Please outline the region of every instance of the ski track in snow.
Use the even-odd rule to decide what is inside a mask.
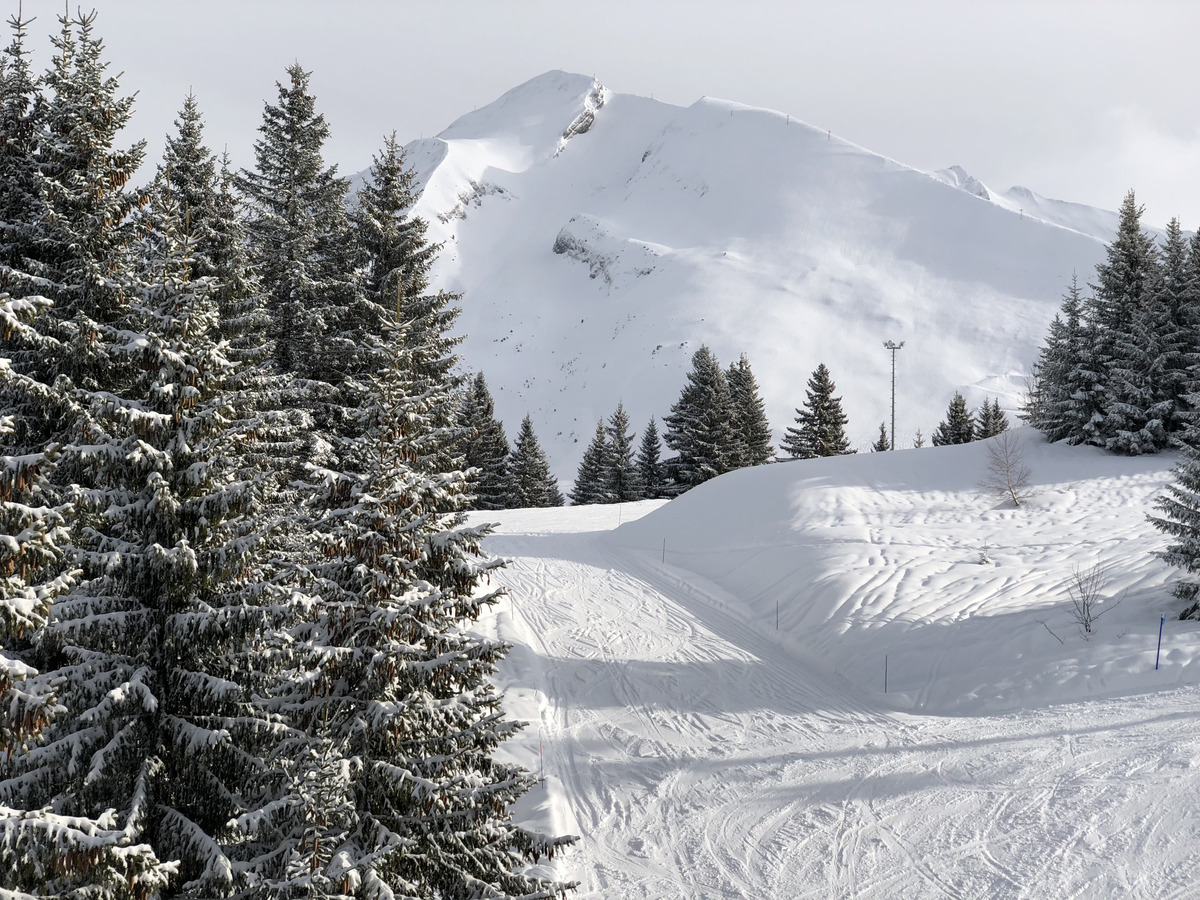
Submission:
[[[499,578],[511,591],[487,626],[515,647],[500,676],[506,688],[533,688],[545,698],[536,728],[544,742],[548,798],[572,816],[582,840],[558,862],[558,875],[579,880],[581,898],[1109,898],[1200,897],[1200,728],[1200,691],[1189,685],[1140,696],[1062,704],[991,716],[929,717],[877,708],[848,682],[808,667],[772,635],[741,620],[719,587],[661,564],[658,555],[619,548],[603,530],[577,533],[502,533],[489,538],[489,551],[512,560]]]

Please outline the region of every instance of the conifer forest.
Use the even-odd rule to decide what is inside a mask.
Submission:
[[[108,66],[93,14],[64,15],[48,72],[31,71],[25,22],[14,17],[0,75],[0,315],[3,321],[2,598],[0,605],[0,744],[0,892],[7,897],[553,897],[570,886],[524,873],[570,841],[514,827],[508,806],[534,784],[531,774],[496,760],[493,751],[521,726],[505,717],[489,677],[507,647],[475,638],[466,626],[501,596],[486,585],[496,565],[479,548],[487,528],[466,526],[463,511],[486,494],[489,475],[463,463],[485,439],[467,431],[460,408],[468,400],[455,351],[456,296],[428,291],[426,275],[438,249],[411,215],[411,179],[394,138],[384,142],[352,206],[346,204],[347,182],[321,159],[328,132],[300,65],[291,66],[264,110],[252,169],[235,171],[207,147],[199,103],[187,96],[150,183],[133,183],[146,147],[118,143],[134,105]],[[548,476],[531,427],[523,430],[513,468],[531,497]]]

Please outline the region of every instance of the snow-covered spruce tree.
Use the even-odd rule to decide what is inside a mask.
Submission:
[[[1122,202],[1117,236],[1107,248],[1107,260],[1097,265],[1093,304],[1096,345],[1096,368],[1102,377],[1103,396],[1101,413],[1084,426],[1086,441],[1113,451],[1133,455],[1160,450],[1167,444],[1166,427],[1152,409],[1157,388],[1153,363],[1158,351],[1157,341],[1149,341],[1145,305],[1155,303],[1152,288],[1157,276],[1157,260],[1152,238],[1140,228],[1142,209],[1131,190]]]
[[[611,487],[609,475],[611,467],[608,461],[611,451],[608,434],[603,419],[598,421],[595,433],[585,451],[569,496],[573,505],[599,504],[617,502]]]
[[[488,680],[508,647],[476,637],[467,625],[497,601],[500,591],[478,592],[479,582],[502,562],[483,558],[478,547],[488,529],[467,527],[462,513],[471,493],[463,471],[425,472],[414,461],[438,456],[430,445],[452,440],[453,434],[435,424],[448,418],[438,407],[453,402],[445,385],[416,374],[402,324],[388,342],[388,362],[376,375],[365,407],[355,474],[312,468],[322,487],[312,506],[318,552],[309,568],[312,592],[320,598],[293,636],[299,666],[273,699],[292,726],[292,743],[276,759],[288,771],[290,789],[272,804],[242,818],[239,825],[272,851],[260,856],[252,873],[259,892],[270,896],[451,898],[482,897],[550,898],[569,887],[519,873],[521,869],[568,843],[529,833],[512,825],[508,807],[535,782],[525,771],[496,761],[492,752],[521,726],[504,719],[500,697]]]
[[[523,420],[510,457],[510,477],[514,503],[517,508],[559,507],[564,505],[564,498],[558,487],[556,478],[551,474],[547,458],[538,441],[534,431],[531,417],[527,414]]]
[[[122,315],[123,287],[128,278],[124,249],[131,237],[131,216],[143,197],[123,189],[142,160],[143,143],[121,150],[114,143],[131,114],[132,98],[118,98],[118,82],[106,74],[102,43],[93,32],[95,13],[60,17],[61,32],[53,40],[55,52],[43,82],[47,90],[37,136],[37,206],[26,221],[34,228],[19,272],[6,272],[12,296],[43,295],[55,303],[42,324],[42,331],[60,341],[60,352],[50,357],[37,354],[11,357],[20,370],[50,384],[57,375],[66,375],[76,388],[114,390],[133,373],[126,361],[113,358],[109,343],[96,337]],[[28,439],[28,446],[40,446],[69,432],[70,421],[21,421],[17,441]]]
[[[1051,416],[1051,403],[1061,399],[1063,387],[1062,373],[1065,338],[1065,327],[1061,314],[1057,313],[1048,328],[1045,341],[1039,350],[1030,375],[1026,380],[1026,386],[1019,415],[1021,419],[1044,433],[1049,441],[1057,440],[1066,435],[1050,436],[1059,430],[1057,423]]]
[[[66,566],[60,546],[65,540],[67,505],[46,506],[47,479],[60,455],[60,448],[53,444],[39,452],[0,456],[0,587],[0,690],[5,718],[0,718],[0,747],[11,752],[39,734],[56,709],[48,686],[25,685],[29,676],[37,672],[19,657],[23,649],[26,656],[32,644],[31,635],[44,627],[51,600],[68,590],[79,574]],[[52,346],[28,322],[50,304],[40,298],[15,299],[0,293],[0,324],[7,333],[20,332],[22,341],[48,349]],[[13,371],[7,359],[0,359],[0,383],[4,389],[5,408],[33,407],[55,392],[53,388]],[[0,413],[0,449],[15,429],[15,416]],[[64,402],[56,398],[56,407]]]
[[[61,452],[54,444],[38,452],[0,456],[0,710],[0,892],[16,896],[91,897],[123,900],[153,896],[165,886],[174,866],[161,865],[148,845],[132,842],[119,827],[115,810],[105,810],[95,817],[57,814],[46,808],[20,809],[13,805],[28,795],[18,775],[26,753],[42,739],[42,731],[68,712],[57,699],[53,685],[32,666],[38,646],[47,641],[46,627],[51,603],[74,585],[79,574],[64,561],[68,505],[47,505],[49,478]],[[10,346],[18,344],[52,353],[53,346],[29,322],[50,304],[42,298],[13,299],[0,293],[0,320]],[[6,406],[28,409],[50,402],[53,411],[70,405],[69,399],[53,396],[60,391],[13,370],[6,360],[0,360],[0,377]],[[14,417],[0,414],[0,447],[13,430]]]
[[[1200,451],[1193,442],[1199,435],[1193,429],[1189,434],[1191,439],[1183,444],[1181,457],[1174,470],[1175,481],[1168,485],[1164,494],[1157,497],[1154,504],[1160,515],[1149,515],[1148,519],[1154,527],[1173,538],[1174,542],[1158,554],[1166,562],[1183,570],[1187,577],[1176,585],[1173,594],[1188,604],[1179,617],[1185,619],[1200,619],[1200,583],[1195,577],[1200,570]]]
[[[1200,427],[1195,410],[1200,408],[1200,394],[1193,380],[1190,385],[1191,393],[1183,398],[1192,411],[1185,416],[1189,425],[1181,440],[1181,457],[1174,470],[1175,480],[1154,503],[1161,515],[1147,517],[1157,529],[1174,538],[1174,542],[1159,554],[1162,559],[1184,571],[1188,577],[1178,583],[1173,593],[1187,604],[1180,618],[1191,619],[1200,618],[1200,582],[1193,577],[1200,569]],[[1183,269],[1182,300],[1180,304],[1189,318],[1200,312],[1200,232],[1191,239]],[[1167,249],[1164,271],[1179,271],[1178,263],[1171,261],[1172,251]]]
[[[1186,281],[1184,305],[1190,311],[1189,318],[1195,323],[1193,333],[1200,333],[1200,229],[1193,233],[1189,243],[1185,269]],[[1185,429],[1184,440],[1180,443],[1186,443],[1188,432],[1192,427],[1200,427],[1200,365],[1198,363],[1186,385],[1187,392],[1183,398],[1188,411],[1185,416]]]
[[[1187,275],[1187,294],[1188,302],[1194,304],[1194,309],[1200,309],[1200,227],[1193,234],[1189,242],[1186,271]],[[1197,406],[1192,403],[1193,409]]]
[[[1099,413],[1103,393],[1095,366],[1095,330],[1088,314],[1091,304],[1085,304],[1079,290],[1077,277],[1073,274],[1059,312],[1053,320],[1033,371],[1033,386],[1021,414],[1022,418],[1041,431],[1049,441],[1067,440],[1072,443],[1079,443],[1085,439],[1084,427]]]
[[[731,364],[727,372],[733,412],[733,427],[737,446],[738,466],[754,466],[763,464],[773,459],[775,450],[771,443],[771,428],[765,413],[765,407],[747,357],[743,353],[736,364]]]
[[[967,407],[965,399],[960,392],[956,391],[948,407],[946,418],[939,423],[932,436],[933,446],[941,446],[968,443],[976,439],[976,424],[974,416]]]
[[[468,390],[463,396],[458,414],[462,452],[467,467],[478,471],[473,479],[474,509],[490,510],[510,508],[513,498],[509,467],[509,445],[502,424],[495,418],[494,403],[486,384],[483,373],[477,373]]]
[[[212,338],[223,344],[223,354],[231,364],[221,385],[230,402],[229,428],[236,451],[226,458],[231,477],[253,488],[256,517],[247,526],[247,538],[257,541],[277,562],[291,532],[300,525],[294,514],[301,497],[295,485],[302,472],[299,462],[311,454],[314,445],[312,415],[303,405],[288,408],[290,375],[276,371],[267,296],[252,260],[227,153],[219,161],[205,144],[203,117],[195,97],[189,94],[167,140],[151,191],[162,209],[175,207],[190,262],[190,280],[203,280],[218,317]],[[259,579],[278,580],[282,573],[262,571]],[[155,239],[153,230],[142,235],[143,243]]]
[[[1178,445],[1192,415],[1193,407],[1189,397],[1197,366],[1200,362],[1200,338],[1196,335],[1200,324],[1200,285],[1194,277],[1189,243],[1184,237],[1178,218],[1172,218],[1167,224],[1165,238],[1158,255],[1159,262],[1151,288],[1152,300],[1139,310],[1138,320],[1151,352],[1147,353],[1148,382],[1152,386],[1150,417],[1162,423],[1168,445]]]
[[[415,172],[406,166],[402,148],[393,132],[373,160],[366,179],[357,193],[355,206],[351,216],[352,233],[363,272],[365,295],[376,305],[370,311],[371,320],[386,323],[391,312],[402,275],[403,314],[410,323],[407,333],[417,368],[436,366],[436,377],[443,377],[450,369],[444,364],[447,353],[462,340],[448,335],[458,314],[458,295],[442,293],[427,296],[429,271],[442,245],[428,242],[426,221],[410,212],[415,200]]]
[[[32,73],[24,42],[28,21],[17,14],[8,19],[13,38],[0,56],[0,289],[10,289],[12,279],[4,275],[8,270],[24,268],[26,256],[31,253],[39,233],[39,215],[44,208],[40,195],[40,182],[37,175],[38,159],[37,152],[44,110],[40,97],[38,80]]]
[[[652,416],[647,426],[643,431],[635,461],[635,465],[643,488],[644,499],[659,499],[666,496],[666,472],[661,460],[661,446],[656,420]]]
[[[735,467],[737,448],[734,432],[732,400],[727,379],[715,355],[703,344],[692,357],[692,369],[687,376],[687,382],[669,415],[664,418],[665,429],[664,442],[677,454],[666,463],[669,473],[668,492],[672,495],[680,494]]]
[[[428,287],[428,274],[442,245],[430,243],[426,237],[427,223],[410,212],[417,197],[415,190],[415,172],[406,166],[402,147],[393,133],[384,140],[383,148],[373,159],[367,178],[359,189],[351,219],[356,245],[367,268],[365,276],[369,292],[379,297],[395,297],[397,281],[401,272],[404,276],[404,299],[409,317],[414,323],[408,334],[410,345],[417,346],[427,334],[430,325],[436,326],[439,335],[444,333],[451,323],[438,320],[428,323],[411,314]]]
[[[385,140],[356,196],[350,222],[357,264],[361,276],[360,295],[350,316],[357,351],[341,390],[345,406],[358,406],[369,387],[365,376],[377,368],[372,348],[378,346],[382,325],[391,321],[399,295],[414,367],[423,374],[457,388],[462,379],[452,374],[456,348],[463,338],[451,333],[460,311],[460,295],[441,291],[429,294],[428,275],[441,245],[427,241],[427,223],[410,211],[415,200],[413,171],[406,166],[403,151],[393,134]],[[451,455],[427,462],[432,472],[457,464]]]
[[[76,424],[78,440],[64,452],[87,479],[80,485],[71,536],[84,578],[51,606],[50,637],[42,647],[43,677],[60,686],[60,699],[69,712],[47,729],[48,742],[26,754],[26,806],[50,805],[65,814],[94,816],[112,807],[127,838],[148,843],[159,857],[181,861],[172,889],[219,897],[235,889],[235,873],[222,845],[230,818],[245,811],[255,755],[248,750],[268,728],[249,703],[245,682],[258,663],[257,638],[264,615],[249,605],[256,537],[243,521],[252,492],[248,484],[231,478],[226,461],[237,453],[227,426],[231,407],[223,383],[230,368],[216,334],[216,308],[206,282],[190,282],[190,259],[175,208],[157,192],[137,223],[144,236],[123,316],[98,334],[114,355],[128,355],[138,375],[119,392],[98,392]]]
[[[50,600],[72,583],[72,577],[54,575],[61,562],[66,504],[62,490],[48,479],[61,455],[61,440],[72,437],[70,427],[79,412],[71,382],[57,382],[54,377],[64,366],[65,346],[47,331],[69,336],[55,316],[51,300],[38,294],[39,289],[61,295],[64,284],[40,282],[27,271],[36,268],[41,278],[61,275],[68,262],[57,257],[62,253],[62,231],[50,233],[50,225],[74,211],[68,204],[52,215],[44,197],[47,186],[38,169],[43,163],[42,147],[47,141],[47,102],[40,92],[43,82],[32,75],[24,47],[27,22],[18,15],[8,19],[14,38],[0,57],[0,283],[16,294],[0,293],[0,445],[4,454],[4,516],[11,538],[0,553],[4,560],[5,644],[20,635],[24,642],[24,662],[12,664],[29,672],[30,649],[44,636],[42,627]],[[85,84],[73,84],[70,77],[89,78],[73,70],[79,55],[74,20],[60,16],[62,32],[56,41],[54,109],[60,123],[69,98],[84,94]],[[50,707],[46,701],[33,704],[25,714],[16,702],[8,704],[10,713],[40,727]],[[50,698],[50,689],[27,683],[20,691],[32,705],[34,697]],[[3,801],[11,800],[11,786],[5,787]],[[44,259],[53,259],[62,265],[52,269]],[[60,159],[47,151],[46,164]],[[87,147],[78,148],[86,163]],[[90,59],[94,46],[82,54]]]
[[[176,122],[176,132],[168,137],[152,190],[162,195],[160,203],[177,206],[191,260],[191,280],[210,279],[209,288],[217,310],[217,335],[226,343],[225,354],[236,365],[235,381],[226,386],[237,391],[240,409],[254,416],[253,427],[265,435],[273,431],[261,415],[266,398],[283,390],[283,378],[272,374],[273,344],[267,336],[272,326],[263,285],[250,258],[245,225],[239,213],[239,201],[234,192],[234,177],[226,153],[219,161],[205,145],[203,119],[194,96],[189,94]],[[293,442],[289,456],[300,449]]]
[[[352,245],[344,200],[349,182],[337,176],[336,166],[325,167],[321,152],[330,132],[323,116],[315,112],[315,99],[309,92],[309,74],[296,63],[287,68],[288,84],[277,83],[278,104],[265,104],[259,139],[254,143],[255,169],[243,171],[237,185],[246,199],[247,230],[269,301],[276,358],[280,371],[328,385],[339,385],[358,350],[350,314],[356,302]],[[345,412],[328,403],[320,414],[335,418]]]
[[[195,96],[189,92],[175,122],[175,131],[167,136],[162,159],[157,170],[154,189],[163,190],[169,188],[192,251],[193,279],[215,275],[214,265],[209,258],[208,248],[213,239],[209,232],[211,219],[215,211],[217,182],[217,159],[204,143],[203,120]]]
[[[374,157],[367,178],[357,192],[350,227],[362,283],[349,318],[356,345],[354,360],[346,374],[350,376],[343,391],[351,394],[348,405],[358,406],[370,390],[366,375],[382,364],[382,347],[377,339],[396,314],[397,297],[414,297],[425,288],[425,271],[436,248],[428,245],[417,259],[412,258],[411,228],[403,216],[414,200],[411,191],[411,174],[404,169],[402,153],[393,136],[386,141],[382,152]],[[425,330],[414,323],[410,331],[417,347]],[[417,220],[419,231],[418,240],[423,241],[424,223]],[[412,284],[414,275],[420,284]]]
[[[272,356],[273,346],[267,337],[270,321],[264,288],[249,253],[244,223],[239,213],[239,201],[234,190],[234,177],[227,154],[222,157],[214,185],[211,209],[207,211],[201,234],[192,233],[188,243],[203,257],[213,280],[212,290],[218,311],[218,331],[227,345],[230,359],[243,367],[243,373],[262,366]]]
[[[917,428],[913,446],[914,449],[919,449],[925,447],[925,439],[921,429]]]
[[[609,419],[606,427],[607,443],[607,452],[605,460],[605,479],[608,493],[612,499],[608,502],[627,502],[643,499],[644,491],[633,457],[634,434],[630,430],[629,418],[621,402]]]
[[[245,533],[259,543],[263,565],[253,578],[245,578],[245,593],[258,605],[287,607],[275,595],[296,588],[295,566],[303,543],[304,519],[296,514],[309,490],[304,481],[303,462],[322,453],[327,443],[314,428],[311,410],[289,389],[294,377],[276,370],[266,294],[249,256],[228,159],[222,159],[212,205],[200,236],[188,243],[212,266],[211,297],[218,311],[216,334],[232,367],[222,385],[230,400],[232,417],[228,424],[234,450],[226,457],[229,477],[247,484],[254,492],[255,515],[244,520]],[[276,664],[264,646],[259,664],[248,669],[265,675]],[[286,609],[275,609],[273,622],[263,625],[268,634],[288,615]]]
[[[236,363],[246,364],[239,376],[243,380],[258,371],[271,353],[272,345],[267,337],[271,324],[261,281],[250,259],[245,223],[239,213],[239,202],[234,192],[234,178],[227,153],[219,160],[205,144],[203,119],[196,97],[189,93],[176,120],[174,132],[168,135],[151,191],[164,195],[159,202],[176,205],[191,258],[191,279],[211,278],[210,288],[217,305],[219,334],[227,343],[227,356]]]
[[[886,422],[881,422],[879,434],[876,440],[871,447],[871,451],[876,452],[887,451],[891,449],[891,444],[888,434]]]
[[[1008,429],[1009,425],[1006,415],[999,405],[998,398],[993,398],[990,402],[985,400],[977,415],[977,425],[974,436],[974,440],[983,440],[994,436]]]
[[[796,422],[798,427],[788,427],[782,446],[794,458],[817,458],[854,453],[843,429],[849,420],[841,408],[841,398],[834,395],[836,387],[826,366],[822,362],[808,380],[804,407],[796,410]]]

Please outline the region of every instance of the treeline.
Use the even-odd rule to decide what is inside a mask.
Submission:
[[[150,185],[133,187],[145,145],[117,145],[133,108],[107,67],[92,15],[65,15],[45,74],[32,72],[19,17],[0,59],[0,810],[0,895],[146,899],[155,897],[556,896],[568,886],[524,873],[566,842],[514,827],[508,809],[534,780],[493,754],[520,727],[506,719],[490,678],[507,647],[466,627],[500,597],[483,582],[499,563],[479,552],[486,530],[464,522],[475,488],[462,460],[473,434],[462,425],[454,295],[428,291],[427,275],[438,250],[412,214],[412,178],[394,138],[386,140],[353,204],[345,203],[348,184],[321,156],[329,131],[296,64],[264,109],[252,167],[238,172],[206,147],[197,99],[188,96]]]
[[[483,510],[553,507],[564,506],[564,498],[550,469],[548,460],[535,434],[531,417],[527,414],[523,420],[514,446],[510,448],[502,423],[495,417],[494,404],[483,374],[479,373],[473,379],[461,402],[459,413],[465,436],[464,457],[466,464],[477,472],[473,508]]]
[[[1187,241],[1176,218],[1168,224],[1160,246],[1141,227],[1142,209],[1130,190],[1121,205],[1118,232],[1085,295],[1073,277],[1035,363],[1033,383],[1023,417],[1053,441],[1095,445],[1117,453],[1132,455],[1157,452],[1179,444],[1195,421],[1200,384],[1200,232]]]
[[[652,416],[638,442],[621,402],[607,420],[598,421],[593,438],[585,450],[570,497],[573,504],[609,503],[674,497],[718,475],[743,467],[760,465],[774,459],[770,428],[752,369],[745,355],[724,370],[708,346],[702,346],[692,356],[692,368],[679,398],[663,421],[666,430],[660,438],[657,421]],[[674,454],[664,458],[664,446]]]
[[[622,402],[606,420],[601,419],[585,451],[569,499],[573,505],[624,502],[672,497],[726,471],[770,461],[774,457],[770,428],[750,363],[744,355],[725,371],[707,346],[695,352],[681,397],[664,420],[666,432],[660,437],[657,421],[652,417],[638,441]],[[514,446],[510,450],[502,423],[495,418],[494,405],[482,374],[477,374],[462,404],[462,423],[472,437],[466,448],[466,461],[480,472],[475,505],[478,509],[561,506],[565,502],[527,415]],[[675,454],[664,458],[664,444]]]
[[[1009,425],[1006,413],[1001,409],[998,399],[993,398],[990,402],[985,401],[977,411],[972,412],[968,407],[962,394],[956,391],[948,407],[946,416],[938,425],[932,435],[933,446],[942,446],[968,443],[989,438],[1007,430]]]
[[[651,418],[638,442],[622,403],[607,420],[600,420],[583,456],[570,497],[572,504],[610,503],[674,497],[718,475],[743,467],[776,461],[771,429],[751,366],[745,354],[724,371],[710,349],[703,345],[694,355],[685,387],[663,423],[667,427],[661,441],[656,420]],[[780,448],[792,459],[810,459],[856,453],[844,431],[848,421],[829,370],[822,362],[810,376],[803,405],[796,409],[795,424],[787,428]],[[1006,415],[995,398],[973,413],[960,393],[956,392],[944,419],[933,433],[933,445],[965,443],[994,436],[1010,427]],[[881,422],[879,436],[870,448],[876,452],[892,449],[885,422]],[[663,443],[675,455],[664,457]],[[918,430],[916,447],[925,445]],[[508,458],[498,450],[496,460]]]

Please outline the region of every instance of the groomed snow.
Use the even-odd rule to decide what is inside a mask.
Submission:
[[[537,771],[539,742],[546,779],[518,811],[534,827],[581,835],[580,843],[556,863],[558,873],[582,881],[581,898],[1027,898],[1194,897],[1200,880],[1200,623],[1177,621],[1169,587],[1175,573],[1151,555],[1166,542],[1144,519],[1169,476],[1173,457],[1129,459],[1042,442],[1035,432],[1019,432],[1038,494],[1020,510],[979,492],[988,449],[982,444],[779,464],[725,475],[669,503],[487,513],[501,523],[489,549],[512,560],[500,576],[513,593],[481,627],[515,644],[501,674],[511,712],[532,724],[505,752]],[[1106,567],[1105,615],[1088,641],[1071,621],[1067,591],[1073,570]],[[1153,669],[1160,614],[1167,613],[1160,670]]]

